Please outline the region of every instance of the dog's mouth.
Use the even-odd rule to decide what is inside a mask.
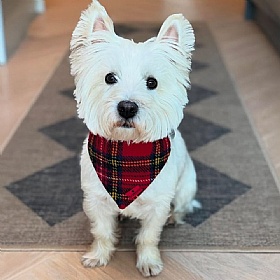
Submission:
[[[134,125],[130,124],[132,123],[126,122],[120,127],[127,128],[134,128]]]
[[[125,119],[118,121],[116,125],[116,127],[126,128],[127,129],[131,128],[135,128],[134,122],[130,119]]]

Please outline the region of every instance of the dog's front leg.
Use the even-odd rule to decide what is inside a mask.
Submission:
[[[92,208],[88,207],[86,199],[84,202],[84,209],[91,222],[91,232],[94,238],[90,251],[85,254],[82,259],[82,264],[86,267],[106,266],[115,250],[115,243],[117,242],[116,231],[117,221],[117,217],[118,213],[113,211],[108,207],[100,207]],[[88,201],[89,205],[91,203]]]
[[[168,217],[169,211],[169,206],[161,209],[155,209],[154,211],[150,211],[148,216],[141,220],[141,228],[138,235],[136,239],[137,249],[137,265],[136,265],[139,270],[145,277],[158,275],[163,269],[163,264],[160,256],[160,252],[158,248],[158,244],[160,239],[161,232],[166,221]]]

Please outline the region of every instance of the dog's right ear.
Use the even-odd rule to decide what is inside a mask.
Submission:
[[[167,18],[164,22],[161,27],[158,35],[155,41],[169,43],[172,48],[174,48],[176,44],[180,49],[186,53],[191,53],[194,49],[195,38],[193,29],[189,21],[181,14],[173,14]]]
[[[92,43],[92,35],[100,31],[106,31],[114,34],[114,28],[113,23],[111,19],[108,15],[105,9],[97,0],[93,0],[87,9],[82,12],[80,19],[76,27],[73,32],[71,41],[70,46],[71,52],[79,47],[88,45]]]

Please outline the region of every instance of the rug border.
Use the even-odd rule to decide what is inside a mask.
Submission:
[[[178,246],[174,248],[169,248],[159,247],[161,252],[190,252],[213,253],[280,253],[280,244],[275,246],[245,246],[243,247],[227,246],[222,247],[218,246],[205,246],[202,248],[199,246],[190,246],[189,248],[179,249]],[[245,105],[237,87],[233,79],[228,70],[228,64],[221,52],[221,50],[208,23],[201,21],[192,21],[198,23],[205,23],[215,42],[218,53],[225,67],[230,80],[235,89],[236,95],[243,109],[254,135],[257,140],[265,161],[274,180],[277,189],[280,194],[280,179],[276,176],[274,168],[264,147],[263,142]],[[84,252],[91,246],[89,245],[35,245],[6,245],[0,244],[0,252]],[[45,87],[52,78],[55,72],[62,62],[64,58],[68,55],[69,51],[66,51],[61,57],[52,72],[49,78],[46,82],[43,89],[38,95],[26,114],[27,115],[38,99],[41,95]],[[116,252],[127,252],[136,251],[135,247],[131,244],[128,248],[117,248]],[[158,24],[155,22],[149,22],[149,24]],[[133,22],[134,25],[142,22]],[[123,24],[125,23],[119,22],[117,24]],[[125,24],[129,24],[127,21]],[[23,122],[25,118],[21,121]]]
[[[251,247],[232,247],[228,246],[222,248],[217,246],[205,246],[205,248],[200,248],[195,246],[183,249],[179,248],[169,248],[159,247],[161,252],[190,252],[213,253],[271,253],[280,253],[280,245],[275,246],[271,246],[263,247],[259,246]],[[46,246],[41,245],[39,246],[35,245],[21,246],[11,246],[3,246],[0,248],[0,252],[83,252],[87,251],[90,245],[69,246],[52,246],[44,245]],[[131,246],[131,248],[117,248],[116,251],[119,252],[127,252],[136,251],[136,248]]]

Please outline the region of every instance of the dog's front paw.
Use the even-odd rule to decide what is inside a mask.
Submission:
[[[91,246],[91,250],[84,255],[83,254],[82,261],[81,259],[83,265],[90,268],[102,266],[106,266],[115,250],[114,244],[109,240],[100,240],[96,239]]]
[[[94,252],[87,252],[82,258],[82,260],[81,260],[84,267],[91,268],[102,266],[106,266],[107,265],[109,261],[109,257],[105,257],[100,255],[99,256]]]
[[[91,268],[102,266],[106,266],[108,264],[109,260],[109,258],[105,258],[101,256],[97,257],[94,253],[90,252],[86,254],[82,257],[82,260],[81,260],[84,267]]]
[[[99,250],[95,248],[83,255],[82,260],[81,260],[84,267],[92,268],[102,266],[106,266],[108,263],[114,250],[113,249],[109,250],[105,249],[101,250],[99,248]]]
[[[141,272],[144,277],[157,276],[162,271],[163,267],[163,266],[162,262],[157,263],[155,262],[153,263],[144,263],[140,265],[137,264],[137,267],[140,272]]]
[[[137,258],[137,264],[136,266],[140,272],[141,272],[144,277],[155,276],[159,274],[163,269],[163,265],[158,248],[156,247],[150,248],[146,247],[142,247],[140,250],[138,247]]]

